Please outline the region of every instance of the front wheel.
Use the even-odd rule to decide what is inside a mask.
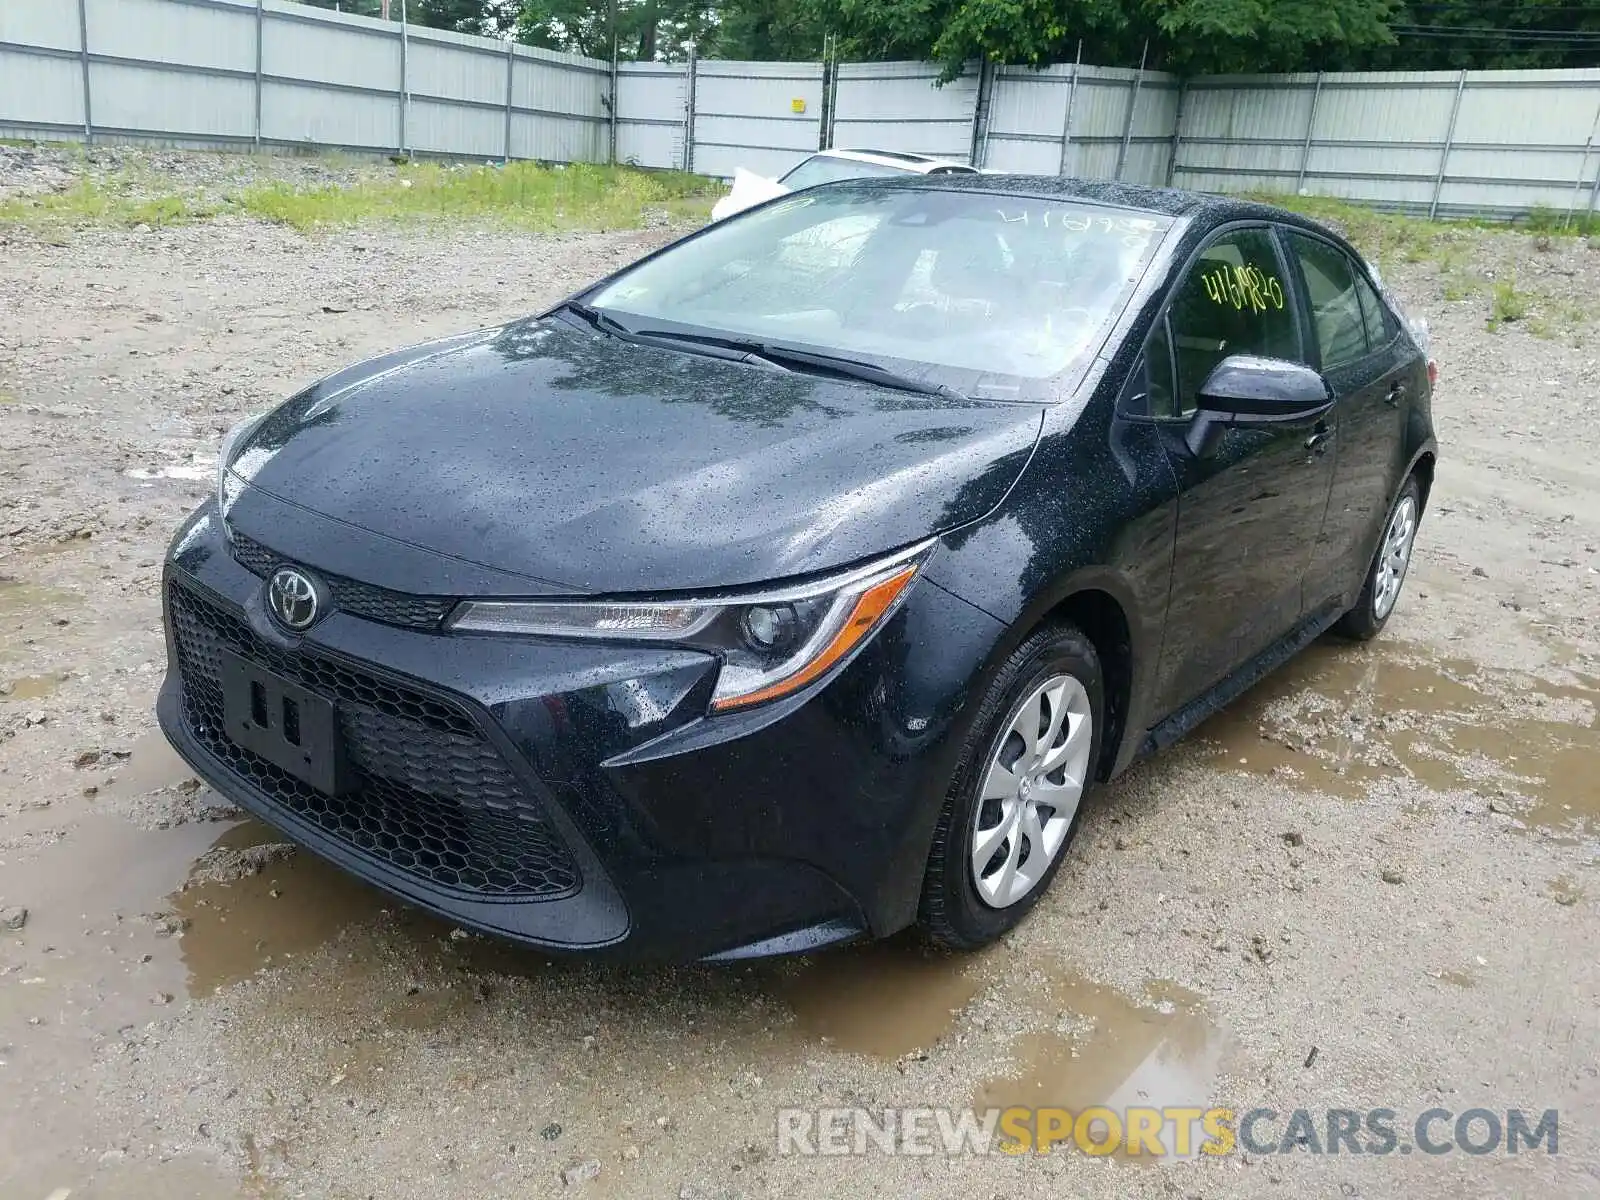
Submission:
[[[1334,626],[1335,633],[1357,640],[1370,640],[1383,628],[1393,611],[1408,570],[1421,511],[1421,490],[1415,475],[1407,478],[1394,504],[1381,542],[1370,566],[1357,602]]]
[[[1076,831],[1083,797],[1090,786],[1100,750],[1104,707],[1101,667],[1093,644],[1075,627],[1054,624],[1032,634],[1005,662],[980,703],[939,818],[925,877],[919,922],[933,941],[953,949],[972,950],[991,942],[1015,926],[1035,904],[1053,878]]]

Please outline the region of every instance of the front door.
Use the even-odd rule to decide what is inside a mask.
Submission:
[[[1332,427],[1324,419],[1267,428],[1234,428],[1202,456],[1189,453],[1178,436],[1167,439],[1179,490],[1172,583],[1158,688],[1164,712],[1180,707],[1292,629],[1304,612],[1302,586],[1326,509],[1332,475]],[[1242,354],[1306,362],[1291,282],[1272,232],[1263,225],[1226,230],[1207,245],[1180,278],[1151,345],[1167,342],[1173,366],[1169,416],[1176,431],[1197,409],[1199,388],[1214,367],[1229,355]]]

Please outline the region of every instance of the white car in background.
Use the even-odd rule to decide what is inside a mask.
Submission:
[[[809,156],[776,181],[742,168],[736,169],[730,192],[713,206],[711,217],[716,221],[770,199],[813,185],[845,179],[903,174],[977,174],[978,169],[955,161],[914,154],[873,150],[829,149]]]

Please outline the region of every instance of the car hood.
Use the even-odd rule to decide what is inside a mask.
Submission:
[[[930,397],[634,344],[550,320],[532,320],[373,361],[325,380],[272,412],[236,452],[224,508],[233,528],[311,566],[414,592],[514,595],[655,592],[721,588],[822,571],[893,549],[979,518],[997,506],[1026,464],[1042,425],[1039,406]]]

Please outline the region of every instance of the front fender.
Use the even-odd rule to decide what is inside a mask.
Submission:
[[[1121,728],[1139,733],[1148,723],[1170,587],[1176,522],[1176,480],[1152,426],[1120,423],[1109,439],[1102,425],[1097,438],[1092,407],[1072,429],[1047,436],[1003,505],[982,520],[944,535],[944,550],[929,563],[929,579],[996,618],[1004,627],[985,659],[983,681],[1042,621],[1088,611],[1078,606],[1114,604],[1125,630],[1126,647],[1110,645],[1107,630],[1086,628],[1105,661],[1125,654],[1125,662],[1106,662],[1108,682],[1122,681]],[[1112,772],[1125,768],[1138,738],[1121,737]]]

